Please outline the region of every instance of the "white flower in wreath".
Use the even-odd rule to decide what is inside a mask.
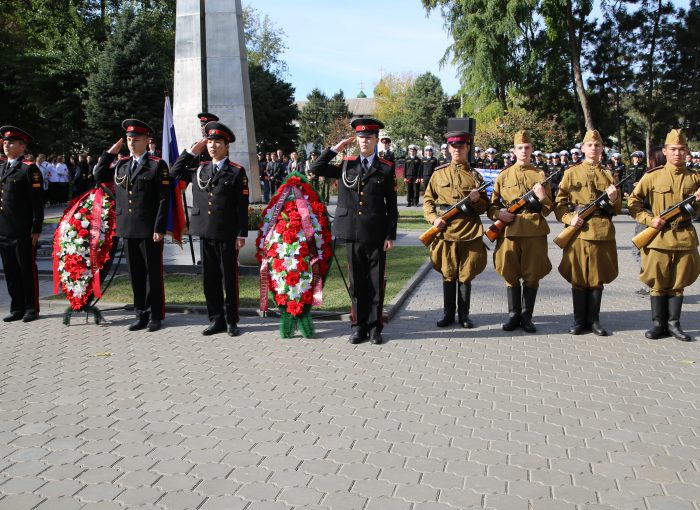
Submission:
[[[90,224],[91,223],[87,220],[83,220],[81,221],[81,225],[83,228],[87,228]]]
[[[284,258],[284,264],[288,271],[291,270],[296,270],[296,269],[298,265],[298,260],[293,256],[289,256]]]
[[[74,215],[73,215],[75,219],[80,220],[82,217],[81,213],[74,213]]]

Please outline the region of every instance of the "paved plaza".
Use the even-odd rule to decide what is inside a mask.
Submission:
[[[348,345],[348,322],[317,322],[317,339],[279,340],[277,320],[243,317],[241,337],[203,337],[204,315],[170,314],[158,333],[127,332],[131,314],[107,311],[108,324],[97,326],[75,316],[69,328],[60,324],[64,305],[43,301],[42,319],[29,325],[14,323],[0,325],[0,509],[188,509],[509,510],[700,510],[700,343],[644,339],[643,332],[650,324],[649,299],[633,294],[640,287],[629,243],[634,225],[628,216],[617,218],[620,276],[604,292],[602,320],[613,336],[572,336],[565,332],[571,322],[571,292],[556,270],[562,252],[550,242],[553,272],[543,280],[535,313],[538,334],[506,333],[499,328],[507,313],[504,285],[491,266],[474,281],[472,311],[476,330],[435,328],[442,304],[441,280],[432,270],[385,329],[386,345]],[[700,336],[700,281],[687,290],[682,322],[687,332]],[[0,283],[0,307],[8,309],[4,282]],[[43,295],[50,294],[50,281],[42,281]],[[553,234],[562,229],[552,221]]]

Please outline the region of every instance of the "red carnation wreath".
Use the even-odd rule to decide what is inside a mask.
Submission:
[[[260,278],[260,310],[268,310],[268,292],[281,311],[280,333],[283,338],[289,338],[297,325],[303,337],[313,337],[314,330],[310,315],[310,307],[320,305],[322,300],[322,287],[330,266],[332,254],[332,238],[327,209],[304,175],[294,172],[287,177],[263,212],[256,244],[256,256],[261,265]]]

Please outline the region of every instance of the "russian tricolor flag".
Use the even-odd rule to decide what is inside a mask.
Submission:
[[[182,247],[182,236],[186,231],[186,224],[184,206],[182,197],[182,193],[188,185],[185,181],[171,179],[171,194],[170,207],[168,217],[167,230],[171,235],[172,241],[176,243]],[[162,159],[167,163],[169,167],[173,165],[177,159],[179,155],[173,119],[172,110],[169,97],[166,95],[165,100],[162,135]]]

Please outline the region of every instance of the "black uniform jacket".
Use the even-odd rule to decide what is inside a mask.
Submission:
[[[421,159],[416,156],[415,158],[406,157],[404,165],[404,178],[413,180],[421,178]]]
[[[99,159],[94,171],[95,180],[100,183],[115,182],[116,208],[116,235],[125,238],[151,238],[154,233],[166,234],[170,199],[170,181],[168,165],[161,159],[147,153],[130,177],[129,173],[132,162],[132,156],[117,156],[104,151]]]
[[[15,161],[11,172],[6,169],[8,163],[6,158],[0,158],[0,236],[15,239],[28,237],[33,233],[40,233],[43,225],[44,213],[42,174],[37,166],[32,161]]]
[[[421,178],[427,183],[430,179],[433,173],[438,165],[438,160],[434,157],[428,158],[424,157],[421,162]]]
[[[248,236],[248,211],[249,191],[246,173],[243,167],[227,159],[220,170],[214,176],[214,166],[212,162],[201,163],[193,170],[191,166],[193,161],[197,161],[197,157],[184,150],[169,173],[172,177],[192,184],[193,203],[190,218],[190,233],[205,238],[225,241]]]
[[[358,178],[361,174],[361,162],[358,156],[345,158],[339,168],[330,162],[337,154],[330,149],[326,149],[312,166],[311,170],[315,175],[339,179],[338,184],[338,200],[333,227],[333,233],[337,238],[349,241],[371,243],[382,245],[385,240],[395,240],[396,236],[398,216],[394,168],[392,163],[375,156],[371,167],[363,179]],[[358,177],[357,189],[349,189],[341,178],[344,168],[347,180],[352,181]]]

